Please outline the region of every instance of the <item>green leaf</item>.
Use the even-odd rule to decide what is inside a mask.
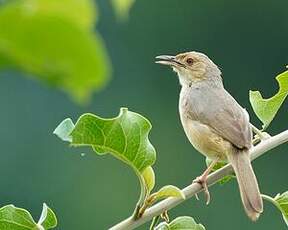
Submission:
[[[0,229],[3,230],[44,230],[51,229],[56,227],[57,223],[56,217],[52,210],[47,207],[44,203],[41,217],[42,223],[40,223],[36,224],[32,217],[30,213],[24,209],[18,208],[13,205],[9,205],[5,206],[0,209]],[[43,214],[43,212],[46,212],[46,217],[44,218]]]
[[[276,79],[278,82],[279,86],[279,90],[277,94],[270,98],[266,99],[264,99],[259,91],[250,91],[249,96],[250,102],[254,111],[263,124],[263,130],[266,129],[274,118],[277,112],[281,106],[288,94],[288,71],[285,71],[285,72],[277,76]]]
[[[146,167],[153,165],[156,159],[156,153],[154,148],[148,138],[149,130],[150,132],[152,126],[148,120],[139,114],[129,111],[125,108],[122,108],[118,116],[114,118],[107,119],[91,114],[85,114],[80,117],[76,123],[74,130],[67,129],[67,121],[62,122],[56,129],[56,133],[61,133],[60,138],[64,137],[65,142],[69,135],[72,139],[71,145],[75,146],[90,146],[99,154],[109,153],[126,163],[136,170],[136,171],[141,173]],[[67,132],[65,135],[65,129]]]
[[[283,218],[287,226],[288,226],[288,191],[280,195],[277,195],[274,199],[277,203],[278,204],[278,208],[279,208],[283,216]]]
[[[197,224],[193,218],[188,216],[181,216],[183,217],[178,217],[171,222],[169,223],[163,222],[158,225],[155,229],[156,230],[205,230],[205,228],[203,225],[199,224]]]
[[[49,229],[55,228],[57,225],[57,219],[55,214],[44,202],[42,212],[38,222],[38,225],[40,225],[46,229],[46,230]]]
[[[155,185],[155,174],[153,168],[150,166],[149,166],[145,169],[144,170],[141,175],[143,176],[145,183],[146,189],[147,187],[148,194],[150,194],[150,193],[154,187]]]
[[[16,207],[12,205],[8,205],[3,207],[0,209],[0,229],[7,230],[12,230],[37,229],[36,226],[37,226],[29,212],[25,210],[20,208],[16,208]]]
[[[0,56],[2,60],[0,66],[2,69],[9,68],[14,68],[24,72],[29,76],[56,87],[68,93],[72,98],[78,102],[85,102],[89,99],[93,91],[101,89],[107,82],[111,69],[110,61],[102,39],[100,35],[92,30],[95,24],[96,13],[93,7],[93,0],[87,0],[82,1],[70,0],[61,1],[53,0],[20,0],[11,2],[0,7]],[[9,65],[2,64],[9,63]]]
[[[135,1],[136,0],[111,0],[112,6],[118,19],[123,21],[128,19],[129,15],[129,12],[133,5]]]
[[[54,132],[62,140],[71,142],[72,146],[90,146],[94,151],[100,155],[108,153],[121,160],[130,166],[134,169],[139,179],[141,187],[141,193],[134,215],[138,215],[138,212],[144,203],[149,194],[150,190],[153,188],[155,181],[153,169],[148,166],[153,165],[156,159],[156,151],[148,139],[148,135],[152,127],[149,121],[139,114],[129,111],[125,108],[122,108],[118,116],[114,118],[107,119],[91,114],[83,114],[74,125],[71,119],[66,119],[58,125]],[[148,167],[147,171],[143,171]]]
[[[155,200],[165,199],[166,198],[171,197],[175,197],[185,199],[185,195],[184,194],[180,189],[175,186],[171,185],[167,185],[163,187],[162,187],[159,191],[153,194],[154,198],[155,196]]]

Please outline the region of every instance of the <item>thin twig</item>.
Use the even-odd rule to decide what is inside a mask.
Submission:
[[[263,131],[262,129],[262,131],[257,128],[257,127],[250,123],[250,125],[252,129],[252,130],[256,135],[256,139],[258,139],[262,140],[262,141],[267,139],[271,137],[268,133]]]
[[[159,215],[165,211],[171,209],[184,201],[183,199],[175,198],[168,198],[154,205],[145,211],[142,217],[136,220],[130,217],[114,226],[109,229],[112,230],[129,230],[134,229],[139,226],[149,221],[154,217]],[[288,141],[288,130],[281,133],[263,141],[256,146],[252,148],[250,152],[251,156],[251,161],[259,157],[268,151]],[[229,165],[227,165],[222,168],[210,174],[207,180],[208,187],[214,184],[219,180],[233,171],[232,167]],[[200,184],[195,183],[186,187],[182,190],[185,195],[186,200],[203,190]]]
[[[262,135],[262,131],[257,128],[257,127],[250,123],[250,125],[254,133],[257,134],[261,139]]]

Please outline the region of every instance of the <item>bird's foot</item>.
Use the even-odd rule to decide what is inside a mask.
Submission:
[[[193,183],[197,183],[201,185],[203,188],[206,198],[206,204],[207,206],[210,202],[211,198],[210,193],[208,189],[207,181],[207,177],[206,175],[202,175],[193,180]],[[196,193],[196,198],[197,200],[199,199]]]

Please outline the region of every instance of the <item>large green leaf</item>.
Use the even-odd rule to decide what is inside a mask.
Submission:
[[[46,230],[50,229],[55,228],[57,224],[57,220],[55,215],[51,209],[45,204],[44,203],[41,216],[39,222],[37,223],[34,221],[30,213],[24,209],[18,208],[12,205],[8,205],[1,208],[0,211],[0,229],[3,230]]]
[[[115,13],[119,20],[127,20],[129,16],[129,12],[133,5],[135,1],[136,0],[111,0],[112,6],[115,12]]]
[[[155,230],[205,230],[205,228],[203,225],[199,224],[197,224],[193,218],[188,216],[180,216],[182,217],[178,217],[171,222],[169,223],[164,222],[160,223],[156,228],[155,226]]]
[[[105,119],[92,114],[85,114],[80,117],[74,126],[70,119],[64,120],[53,132],[65,141],[71,141],[72,146],[90,146],[99,154],[110,153],[117,158],[120,159],[135,169],[139,173],[143,171],[146,167],[150,166],[155,162],[156,156],[155,150],[148,138],[148,135],[151,128],[150,122],[144,117],[125,108],[122,108],[119,115],[117,117],[110,119]]]
[[[279,86],[279,90],[277,94],[270,98],[266,99],[264,99],[259,91],[250,91],[249,95],[250,99],[250,102],[252,106],[254,111],[263,124],[263,129],[266,129],[273,119],[284,101],[288,94],[288,71],[285,71],[285,72],[277,76],[276,79],[278,82]]]
[[[80,0],[67,0],[63,1],[51,0],[20,0],[5,4],[0,9],[0,58],[1,68],[15,68],[29,74],[38,79],[44,82],[55,86],[71,95],[77,101],[82,102],[89,99],[93,91],[100,89],[106,84],[110,71],[110,62],[104,45],[100,35],[92,31],[95,24],[96,13],[93,7],[93,0],[78,1]],[[10,65],[2,64],[6,62]]]

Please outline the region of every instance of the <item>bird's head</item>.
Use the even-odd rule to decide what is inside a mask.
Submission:
[[[193,51],[191,52],[181,53],[175,56],[161,55],[156,57],[156,63],[167,65],[172,67],[174,71],[178,74],[181,85],[188,83],[188,84],[193,83],[200,81],[207,80],[213,80],[211,81],[220,80],[221,82],[221,72],[217,66],[217,65],[212,62],[205,54],[198,52]]]

